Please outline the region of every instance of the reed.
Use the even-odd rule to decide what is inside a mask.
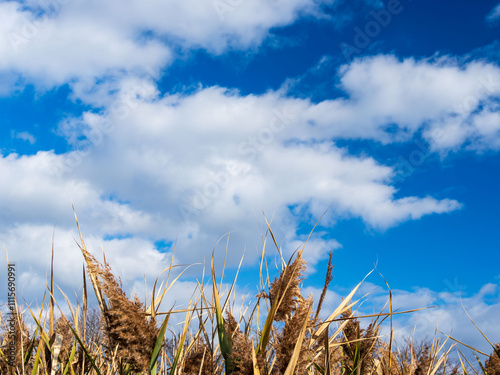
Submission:
[[[353,299],[361,284],[357,285],[325,319],[321,319],[323,302],[333,276],[332,253],[329,258],[323,290],[317,303],[309,296],[302,295],[306,263],[302,256],[306,243],[287,261],[278,247],[281,267],[273,281],[261,270],[269,270],[264,240],[258,284],[264,289],[256,297],[255,303],[237,319],[233,314],[232,300],[236,279],[223,290],[217,279],[212,255],[212,279],[206,284],[201,279],[187,309],[182,311],[158,311],[162,300],[168,297],[168,290],[179,278],[156,289],[155,283],[149,307],[136,296],[128,297],[124,291],[120,279],[116,277],[106,260],[99,262],[87,249],[76,220],[80,236],[79,246],[84,262],[82,305],[74,306],[61,290],[70,312],[66,317],[54,295],[53,271],[48,282],[49,308],[43,304],[37,316],[28,305],[23,313],[18,305],[15,336],[9,336],[4,316],[0,317],[1,327],[0,374],[101,375],[121,374],[217,375],[221,374],[264,375],[320,374],[325,375],[406,375],[465,374],[476,371],[478,367],[470,363],[460,350],[460,365],[452,365],[449,358],[453,345],[445,345],[450,340],[463,347],[462,343],[452,337],[416,345],[412,339],[400,347],[380,336],[382,324],[390,319],[392,312],[371,315],[371,323],[363,329],[359,321],[365,317],[356,315],[355,308],[360,301]],[[500,375],[500,345],[491,343],[493,352],[485,362],[477,361],[482,372],[488,375]],[[98,308],[87,307],[87,278],[98,300]],[[169,326],[170,316],[185,313],[184,324],[180,328]],[[8,363],[6,355],[7,347],[13,344],[16,348],[15,363]],[[30,312],[35,327],[30,331],[23,317],[26,310]],[[266,234],[275,240],[270,226]],[[165,271],[173,269],[172,263]]]

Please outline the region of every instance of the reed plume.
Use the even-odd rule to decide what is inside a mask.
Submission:
[[[485,369],[488,375],[500,375],[500,343],[497,343],[495,346],[496,351],[493,352],[486,361],[485,364]]]
[[[152,350],[155,344],[159,331],[154,317],[147,319],[145,306],[136,295],[133,301],[129,300],[123,290],[121,281],[115,277],[108,263],[100,264],[83,246],[81,249],[87,263],[87,270],[97,292],[106,297],[107,303],[102,300],[101,309],[104,329],[104,346],[108,355],[112,357],[115,353],[121,367],[125,368],[129,365],[131,370],[139,372],[144,371],[149,367]]]
[[[275,366],[278,374],[284,374],[289,364],[291,356],[294,351],[300,331],[299,327],[301,327],[306,323],[309,330],[312,326],[312,321],[311,317],[308,313],[313,302],[312,297],[307,298],[309,299],[303,300],[298,306],[293,308],[291,317],[287,317],[285,321],[285,325],[282,331],[278,335],[277,340],[275,344],[276,360]],[[307,374],[307,368],[313,357],[313,350],[310,348],[308,340],[303,340],[294,374]]]
[[[274,321],[285,321],[290,314],[294,311],[299,303],[303,301],[303,298],[301,294],[300,284],[304,279],[303,274],[306,268],[305,266],[305,262],[302,257],[302,250],[298,252],[298,253],[294,261],[285,267],[278,278],[276,278],[271,284],[269,290],[269,297],[272,305],[276,299],[279,304],[278,308],[274,317]]]
[[[216,366],[213,357],[212,352],[210,348],[206,343],[203,338],[198,337],[195,342],[193,349],[187,354],[185,359],[183,369],[181,373],[184,375],[213,375]]]
[[[252,348],[252,343],[240,330],[236,321],[229,311],[228,312],[225,321],[226,330],[231,337],[232,343],[232,361],[235,367],[234,370],[234,374],[245,375],[253,375]]]

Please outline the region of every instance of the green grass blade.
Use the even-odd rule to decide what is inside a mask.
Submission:
[[[152,375],[156,375],[156,366],[158,358],[162,345],[163,345],[164,337],[167,325],[169,320],[170,314],[169,315],[168,313],[163,322],[157,339],[153,350],[152,353],[150,364],[150,372]]]
[[[102,375],[94,361],[92,357],[85,347],[84,343],[83,343],[78,334],[68,321],[68,324],[76,340],[77,340],[85,354],[87,358],[90,362],[92,366],[98,375]]]
[[[65,369],[63,373],[63,375],[66,375],[72,363],[76,353],[76,339],[73,344],[72,350],[69,357],[68,362],[66,365]]]
[[[35,357],[33,368],[31,373],[32,375],[36,375],[38,370],[38,366],[40,359],[41,351],[43,346],[43,342],[41,342],[38,346],[37,351]]]

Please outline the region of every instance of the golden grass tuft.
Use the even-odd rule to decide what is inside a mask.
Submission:
[[[332,277],[333,265],[330,253],[323,289],[315,309],[312,295],[306,298],[302,294],[306,263],[302,257],[303,248],[285,265],[273,282],[259,274],[261,292],[258,299],[253,308],[243,311],[239,323],[232,314],[234,303],[234,287],[236,280],[225,290],[217,283],[212,261],[212,280],[207,284],[198,280],[198,296],[193,295],[186,310],[158,311],[158,297],[153,298],[149,308],[136,296],[132,299],[127,298],[119,278],[115,277],[106,259],[101,264],[87,250],[82,237],[80,247],[86,266],[86,273],[90,278],[100,309],[87,308],[86,280],[84,276],[83,306],[74,309],[68,298],[64,295],[71,312],[71,320],[62,315],[54,320],[53,278],[49,284],[51,295],[49,318],[42,318],[44,306],[37,319],[30,308],[37,329],[30,331],[21,314],[18,314],[18,329],[15,339],[7,337],[4,317],[0,357],[0,374],[33,375],[127,375],[139,374],[162,375],[402,375],[451,375],[473,373],[465,356],[460,356],[461,367],[449,363],[450,350],[437,340],[417,346],[410,340],[400,349],[392,341],[392,335],[388,343],[379,333],[385,317],[392,317],[392,306],[389,313],[372,314],[372,322],[362,329],[360,321],[364,316],[356,316],[352,309],[361,301],[353,299],[361,284],[356,286],[329,315],[328,319],[322,319],[320,314]],[[500,345],[496,344],[496,351],[481,365],[484,375],[500,375]],[[16,342],[16,360],[13,368],[7,365],[4,355],[10,339]],[[179,333],[178,325],[167,328],[171,314],[186,313],[183,327]],[[263,245],[261,270],[268,269],[267,258]],[[162,299],[169,287],[167,278],[164,289],[158,293]],[[198,318],[198,329],[192,330],[192,320]],[[165,316],[159,329],[157,319]],[[165,337],[165,332],[173,332],[170,338]],[[277,243],[269,227],[269,233]]]

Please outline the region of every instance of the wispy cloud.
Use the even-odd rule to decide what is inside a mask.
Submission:
[[[13,132],[12,136],[14,137],[12,138],[20,139],[24,141],[28,142],[32,145],[35,144],[36,140],[35,136],[28,132]]]
[[[500,3],[494,8],[493,8],[491,12],[487,15],[486,19],[488,23],[492,23],[497,22],[500,18]]]

